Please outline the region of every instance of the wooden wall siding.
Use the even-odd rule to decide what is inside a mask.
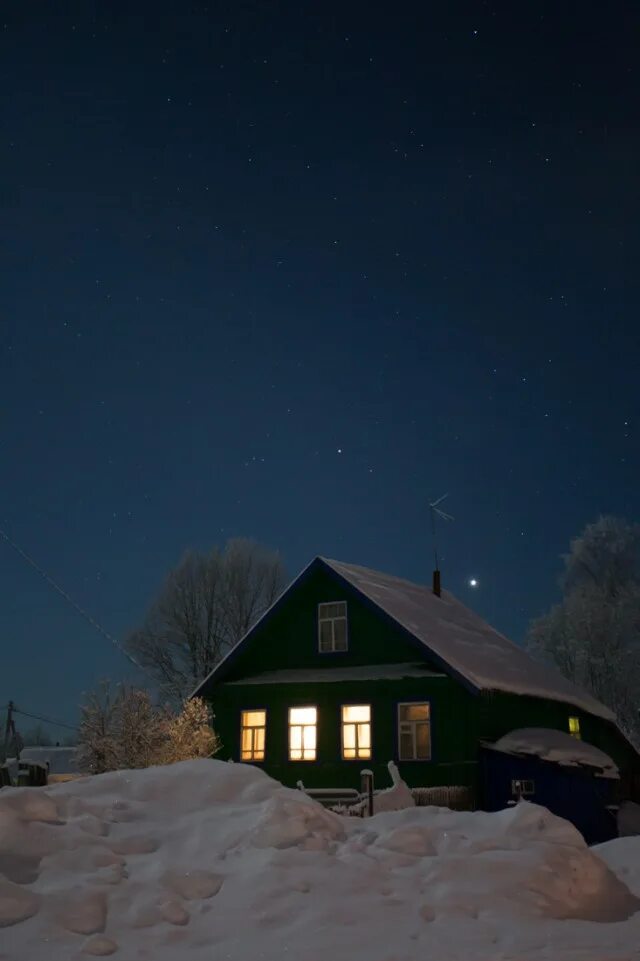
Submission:
[[[516,728],[547,727],[568,731],[568,716],[579,716],[583,739],[607,752],[617,763],[629,783],[635,778],[640,793],[640,758],[613,724],[557,701],[502,692],[472,693],[463,683],[451,676],[330,682],[308,680],[298,683],[250,684],[252,676],[279,670],[316,670],[384,664],[418,663],[439,673],[443,667],[431,661],[423,645],[410,639],[392,622],[347,587],[339,586],[327,570],[311,571],[230,660],[217,683],[212,686],[210,696],[216,717],[215,726],[224,744],[218,757],[239,761],[240,711],[260,708],[268,710],[265,762],[260,764],[269,775],[292,787],[300,779],[309,787],[359,787],[362,768],[373,769],[377,788],[389,785],[387,761],[397,759],[397,702],[421,698],[431,702],[432,738],[432,761],[399,762],[400,773],[411,788],[451,785],[468,786],[477,793],[481,741],[492,742]],[[343,761],[341,755],[341,704],[372,704],[372,760]],[[288,708],[315,704],[319,712],[317,756],[316,762],[289,762],[288,757]],[[317,646],[317,604],[347,600],[349,644],[347,652],[320,654]]]
[[[395,759],[406,782],[413,787],[455,784],[470,785],[474,782],[478,751],[475,735],[477,699],[446,676],[426,679],[355,681],[332,683],[221,685],[217,690],[213,706],[216,717],[215,725],[223,743],[219,758],[239,760],[240,715],[242,710],[260,707],[267,710],[266,756],[262,767],[267,773],[291,787],[300,779],[309,787],[359,787],[361,769],[373,769],[377,786],[388,786],[387,762]],[[399,762],[397,742],[397,705],[401,700],[428,700],[431,705],[432,761]],[[341,704],[372,704],[372,760],[344,761],[341,756]],[[317,762],[291,762],[288,758],[288,707],[314,705],[318,708]]]

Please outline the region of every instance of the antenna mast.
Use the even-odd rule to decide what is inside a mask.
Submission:
[[[448,496],[447,492],[434,501],[429,503],[434,553],[433,592],[438,598],[441,593],[440,574],[436,533],[436,515],[445,521],[451,521],[455,519],[452,516],[441,509],[439,506]]]

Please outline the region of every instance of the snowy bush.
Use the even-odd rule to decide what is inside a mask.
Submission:
[[[220,746],[219,740],[210,725],[211,717],[206,703],[201,698],[195,698],[185,702],[181,712],[175,716],[167,715],[162,726],[163,739],[158,754],[158,763],[173,763],[186,760],[208,757],[216,753]]]
[[[154,705],[147,691],[119,684],[113,692],[108,683],[103,683],[97,692],[92,693],[82,709],[78,743],[78,765],[84,773],[98,774],[113,770],[139,768],[211,756],[219,749],[219,741],[211,727],[208,706],[200,699],[187,700],[178,713]]]

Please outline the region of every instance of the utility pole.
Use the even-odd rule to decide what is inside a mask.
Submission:
[[[16,753],[16,757],[19,761],[20,749],[20,743],[16,733],[15,722],[13,716],[15,709],[14,703],[10,700],[7,707],[7,711],[3,750],[4,758],[8,757],[8,751],[11,738],[15,744]]]

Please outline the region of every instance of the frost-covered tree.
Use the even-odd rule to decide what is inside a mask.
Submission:
[[[221,744],[211,726],[211,715],[205,702],[197,698],[184,703],[178,712],[154,705],[148,692],[121,684],[114,688],[107,682],[103,682],[97,691],[91,694],[83,706],[78,739],[78,754],[79,766],[85,773],[98,774],[113,770],[141,768],[213,755]]]
[[[621,724],[633,740],[640,741],[640,525],[606,516],[587,526],[583,534],[572,542],[569,554],[564,557],[564,571],[561,579],[563,598],[546,615],[532,622],[528,638],[530,649],[552,660],[567,678],[586,688],[616,713]]]
[[[81,707],[81,717],[78,735],[78,763],[81,770],[90,774],[100,774],[118,768],[118,716],[123,690],[119,688],[114,692],[107,681],[100,683],[98,690],[90,693],[86,701]]]
[[[157,763],[159,754],[165,738],[164,726],[166,713],[153,705],[148,692],[136,688],[121,686],[121,692],[116,719],[116,742],[117,764],[118,769],[144,768]]]
[[[132,633],[125,643],[129,651],[157,682],[162,696],[180,704],[274,601],[284,587],[284,569],[279,555],[248,540],[236,539],[228,542],[224,550],[216,548],[207,553],[189,552],[169,575],[140,628]]]
[[[179,714],[167,717],[163,729],[164,738],[159,755],[159,763],[173,763],[185,760],[209,757],[215,754],[220,748],[220,742],[211,725],[212,718],[206,702],[199,698],[194,698],[185,702]]]

